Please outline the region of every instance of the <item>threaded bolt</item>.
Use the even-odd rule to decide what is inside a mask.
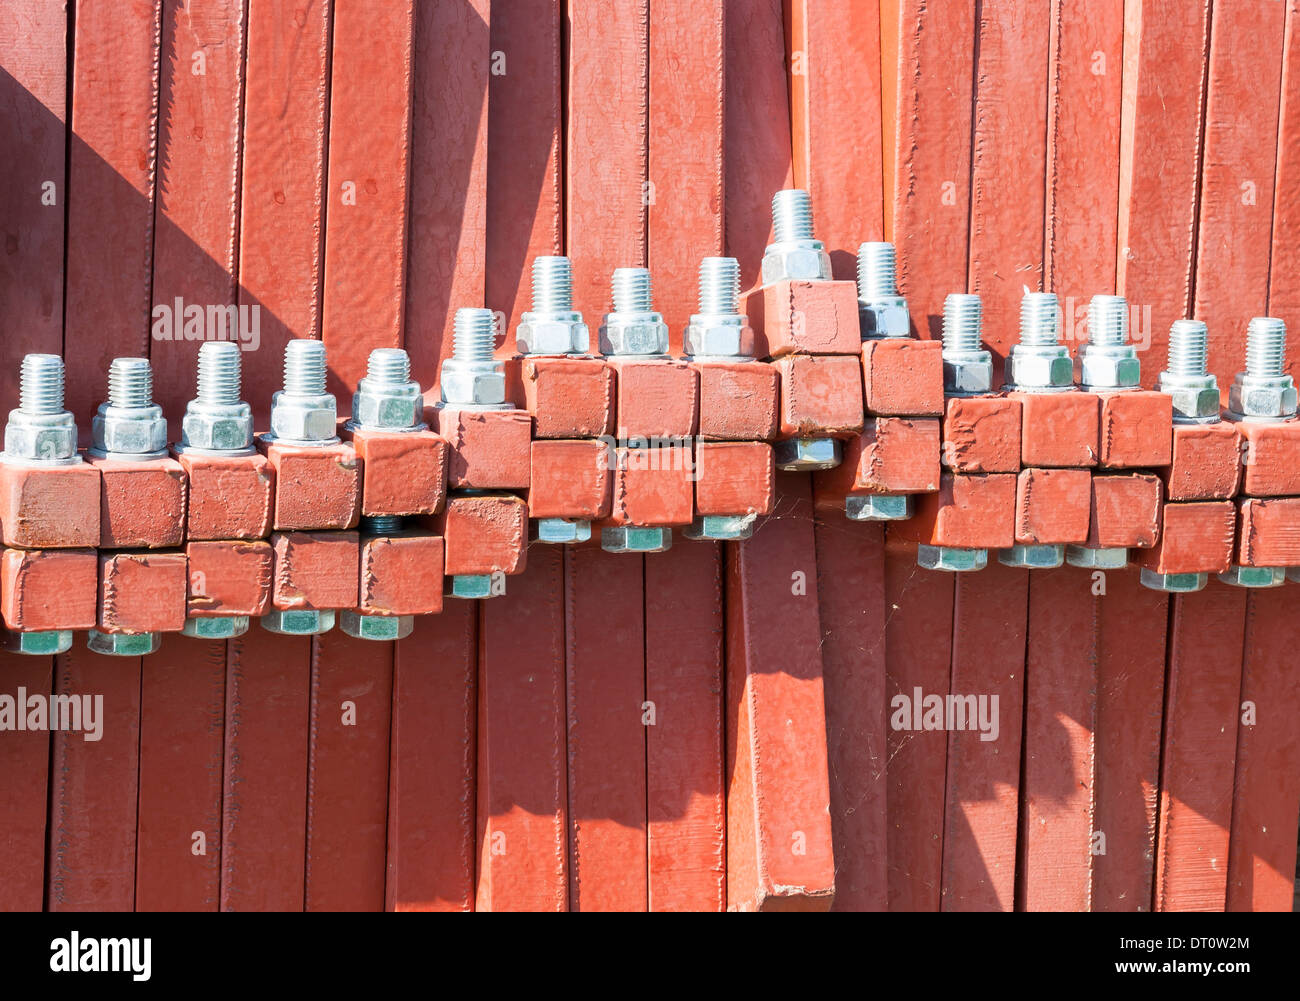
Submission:
[[[1061,318],[1059,303],[1056,295],[1052,293],[1027,293],[1021,300],[1020,344],[1028,346],[1056,346],[1059,342]]]
[[[1208,330],[1205,322],[1189,319],[1181,319],[1173,323],[1170,330],[1167,371],[1173,376],[1187,378],[1205,378],[1208,373],[1207,357],[1208,353]]]
[[[1286,329],[1283,320],[1269,317],[1255,317],[1249,321],[1247,338],[1246,375],[1255,378],[1276,378],[1285,375],[1285,353]]]
[[[197,389],[197,398],[200,403],[225,406],[239,404],[241,392],[241,349],[235,343],[227,341],[204,342],[200,348],[198,356]]]
[[[534,259],[532,270],[532,310],[538,313],[572,312],[572,271],[570,258],[562,256],[539,256]]]
[[[857,286],[859,299],[865,302],[897,296],[896,269],[896,255],[894,245],[886,242],[864,242],[859,247],[857,259]]]
[[[780,243],[813,239],[813,225],[810,194],[806,191],[799,189],[787,189],[776,192],[773,199],[772,208],[775,241]]]
[[[1090,300],[1088,318],[1089,342],[1097,346],[1121,346],[1127,343],[1128,335],[1128,305],[1125,297],[1106,295],[1096,295]]]
[[[410,381],[410,361],[406,351],[395,348],[380,348],[372,351],[368,358],[367,381],[376,385],[397,386],[404,385]]]
[[[618,268],[612,274],[612,289],[613,309],[614,313],[644,313],[652,311],[652,285],[650,271],[644,268]]]
[[[65,375],[64,362],[60,356],[49,354],[28,354],[23,359],[21,369],[20,412],[33,416],[59,414],[64,410],[64,381]]]
[[[982,302],[979,296],[974,294],[949,294],[945,300],[944,307],[942,337],[944,351],[977,352],[982,350]]]
[[[703,315],[732,315],[738,312],[740,269],[737,259],[729,257],[707,257],[702,260],[699,271],[699,313]]]
[[[361,529],[364,534],[382,536],[398,534],[402,530],[403,518],[395,515],[384,515],[380,516],[370,516],[361,518]]]
[[[290,396],[325,396],[327,370],[325,346],[322,341],[308,338],[299,338],[288,341],[284,357],[284,393]]]
[[[147,407],[152,404],[152,373],[149,361],[144,357],[114,358],[110,365],[109,378],[109,403],[113,408],[136,408]]]
[[[491,310],[483,308],[458,308],[454,317],[453,338],[453,357],[459,362],[492,362],[495,343],[495,317]]]

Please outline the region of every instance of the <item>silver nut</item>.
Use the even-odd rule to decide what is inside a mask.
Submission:
[[[1149,589],[1169,593],[1192,593],[1203,589],[1208,581],[1208,573],[1190,573],[1162,574],[1142,566],[1139,577],[1140,583]]]
[[[1249,418],[1284,419],[1295,415],[1297,408],[1297,390],[1290,377],[1270,378],[1260,378],[1238,374],[1229,392],[1229,411],[1236,415]]]
[[[352,401],[352,418],[356,425],[366,429],[403,430],[414,428],[422,423],[423,399],[419,384],[415,382],[396,384],[377,383],[369,378],[361,378]]]
[[[599,331],[599,344],[601,352],[606,355],[652,356],[666,354],[669,347],[669,329],[658,312],[642,313],[608,313]]]
[[[766,248],[761,266],[762,285],[767,285],[786,280],[831,280],[831,267],[829,258],[821,241],[809,240],[786,243],[774,243]]]
[[[984,569],[987,564],[988,552],[984,549],[972,549],[925,545],[921,543],[918,547],[917,563],[924,569],[952,572],[972,572]]]
[[[337,407],[335,397],[329,394],[317,396],[289,395],[282,391],[274,393],[272,400],[271,428],[274,438],[289,442],[331,442],[337,437]]]
[[[487,574],[464,575],[451,575],[445,582],[445,594],[450,597],[469,600],[490,598],[496,593],[504,593],[501,588],[494,589],[493,575]]]
[[[25,632],[4,630],[3,635],[3,649],[11,653],[41,656],[53,655],[66,652],[71,648],[74,633],[69,630],[35,631]]]
[[[144,455],[165,454],[167,446],[167,423],[158,404],[144,407],[118,408],[106,403],[100,406],[92,421],[92,437],[96,450],[111,454]]]
[[[823,470],[833,468],[840,463],[842,456],[842,445],[839,440],[827,438],[805,439],[800,438],[775,442],[773,447],[776,468],[782,471],[790,472]]]
[[[1220,393],[1214,377],[1194,378],[1180,378],[1163,371],[1159,377],[1158,389],[1171,397],[1175,421],[1189,421],[1208,422],[1220,420]]]
[[[1079,351],[1079,362],[1080,384],[1088,388],[1111,389],[1137,388],[1141,382],[1140,363],[1130,346],[1125,346],[1121,349],[1097,348],[1091,345],[1084,345]]]
[[[273,609],[260,619],[262,627],[270,632],[287,635],[318,635],[328,632],[335,625],[335,612],[331,610],[299,609],[287,610]]]
[[[386,616],[361,614],[354,611],[340,611],[339,616],[339,625],[344,633],[354,638],[375,641],[394,641],[411,635],[414,625],[414,616]]]
[[[1126,548],[1093,548],[1072,545],[1067,547],[1065,557],[1067,563],[1072,566],[1093,569],[1124,569],[1128,564],[1128,552]]]
[[[578,312],[551,314],[525,312],[521,316],[516,332],[516,347],[521,354],[547,355],[586,354],[590,349],[590,337],[588,327]]]
[[[253,426],[251,408],[246,404],[222,406],[202,404],[192,400],[182,421],[182,446],[215,451],[244,451],[252,448],[253,436]]]
[[[993,370],[991,353],[987,351],[976,352],[943,352],[944,391],[946,395],[974,395],[991,393],[993,388]]]
[[[683,335],[683,354],[693,356],[751,357],[754,353],[754,334],[741,315],[730,316],[693,315]]]
[[[248,631],[250,620],[248,616],[217,616],[213,617],[199,617],[187,619],[181,631],[184,635],[194,638],[209,640],[222,640],[241,636]]]
[[[49,415],[31,415],[15,409],[10,415],[4,434],[4,452],[9,458],[27,461],[56,462],[76,457],[77,445],[77,432],[73,415],[67,411]]]
[[[694,540],[737,541],[752,538],[756,525],[758,515],[752,513],[744,515],[708,515],[697,517],[691,526],[683,528],[683,534],[686,538]]]
[[[87,648],[93,652],[110,656],[141,657],[154,653],[160,648],[161,634],[156,632],[144,633],[104,633],[97,630],[90,630],[87,637]]]
[[[553,544],[571,544],[588,541],[591,536],[591,521],[560,518],[540,518],[535,521],[535,540],[542,543]]]
[[[1058,346],[1044,350],[1015,345],[1010,350],[1007,365],[1008,381],[1013,387],[1034,390],[1061,391],[1072,388],[1074,378],[1073,363],[1065,346]]]
[[[1006,566],[1030,569],[1049,569],[1060,567],[1064,562],[1064,545],[1016,545],[1007,549],[999,550],[998,561]]]
[[[503,366],[495,362],[462,362],[450,357],[442,365],[440,384],[443,403],[465,406],[502,406],[506,400],[505,376]]]
[[[885,521],[904,520],[910,518],[913,512],[911,495],[869,495],[850,495],[845,498],[845,515],[847,519],[857,521]]]
[[[651,553],[668,551],[672,544],[672,529],[665,527],[615,526],[601,529],[601,546],[603,550],[613,553]]]
[[[1286,582],[1286,568],[1278,567],[1254,567],[1234,565],[1226,572],[1216,574],[1218,579],[1225,584],[1246,588],[1269,588],[1278,586]]]
[[[859,301],[859,311],[860,333],[863,339],[911,337],[910,316],[906,300],[900,296],[874,300],[867,302]]]

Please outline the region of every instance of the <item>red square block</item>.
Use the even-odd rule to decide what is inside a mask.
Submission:
[[[186,450],[176,456],[188,479],[187,539],[194,540],[262,539],[270,533],[274,511],[274,490],[275,472],[269,460],[261,453],[234,456],[204,455]]]
[[[890,416],[941,416],[944,411],[942,343],[936,340],[925,341],[908,338],[889,338],[865,341],[862,345],[866,413]]]
[[[591,439],[587,440],[535,440],[532,444],[532,464],[531,481],[528,493],[528,513],[531,518],[559,518],[597,520],[608,516],[611,504],[614,456],[608,442]]]
[[[508,494],[485,494],[479,495],[450,496],[435,522],[436,530],[444,539],[446,576],[502,573],[508,575],[522,573],[526,567],[526,553],[528,538],[528,508],[524,499]]]
[[[1097,465],[1100,404],[1096,394],[1074,391],[1057,393],[1011,392],[1008,396],[1021,402],[1022,411],[1021,464],[1026,467],[1088,467]]]
[[[1215,573],[1227,571],[1232,563],[1236,522],[1236,510],[1233,502],[1217,501],[1165,504],[1162,509],[1160,537],[1153,548],[1133,554],[1139,564],[1160,574]]]
[[[780,433],[786,437],[814,437],[825,436],[848,437],[862,431],[864,423],[861,362],[856,355],[792,355],[784,357],[774,363],[780,375],[781,387]]]
[[[734,441],[769,441],[775,438],[779,427],[779,374],[773,366],[764,362],[697,362],[692,363],[699,379],[699,436],[707,440]]]
[[[186,618],[187,590],[187,558],[182,552],[118,552],[99,554],[99,605],[97,630],[108,633],[119,632],[136,633],[181,631]]]
[[[1235,422],[1242,438],[1242,462],[1244,473],[1240,490],[1243,494],[1254,497],[1283,497],[1300,495],[1300,421],[1293,420],[1279,423],[1263,423]]]
[[[261,616],[270,611],[274,563],[273,549],[267,541],[251,541],[221,540],[217,541],[192,541],[187,544],[189,586],[187,608],[189,617],[242,616]]]
[[[16,465],[0,461],[0,520],[4,545],[37,549],[98,547],[100,539],[100,473],[96,467],[84,462],[73,465],[41,467]]]
[[[602,357],[533,357],[523,356],[506,365],[512,390],[511,399],[523,401],[523,407],[533,416],[533,435],[537,438],[552,439],[594,438],[613,434],[615,414],[615,376]]]
[[[298,609],[354,609],[358,600],[359,534],[354,531],[296,531],[272,534],[271,545],[274,551],[272,601],[276,608],[287,610]]]
[[[695,451],[696,474],[695,487],[695,512],[700,515],[718,515],[771,514],[775,498],[775,469],[773,448],[765,442],[698,442]]]
[[[435,513],[445,500],[450,447],[445,439],[431,431],[388,432],[359,430],[345,431],[361,461],[362,477],[361,513],[368,516],[385,515],[413,516]]]
[[[1151,548],[1159,537],[1162,486],[1160,479],[1155,474],[1135,473],[1136,474],[1093,475],[1089,534],[1086,545],[1092,548]]]
[[[320,447],[304,446],[261,440],[258,445],[274,467],[276,480],[274,529],[280,531],[310,531],[354,528],[359,520],[361,496],[361,463],[352,445],[345,442]]]
[[[829,504],[851,493],[904,494],[933,492],[940,488],[940,421],[934,418],[870,417],[863,433],[845,442],[842,461],[837,467],[814,474],[818,482],[818,491]]]
[[[1200,425],[1174,425],[1172,431],[1172,463],[1159,471],[1165,482],[1167,499],[1176,502],[1182,501],[1231,499],[1237,494],[1242,476],[1242,440],[1236,424],[1224,420],[1216,423]]]
[[[1300,566],[1300,497],[1281,498],[1238,498],[1238,563],[1243,566],[1282,567]]]
[[[1087,541],[1090,524],[1091,499],[1090,474],[1086,469],[1023,469],[1018,475],[1016,501],[1015,540],[1021,544],[1081,544]]]
[[[609,524],[656,527],[692,524],[694,514],[693,463],[690,446],[684,444],[635,449],[618,447]]]
[[[419,532],[407,532],[397,535],[365,537],[361,540],[360,562],[360,590],[358,612],[385,615],[410,615],[439,613],[443,606],[444,574],[444,541],[440,536]]]
[[[92,457],[88,460],[101,472],[100,548],[166,548],[180,545],[184,537],[187,509],[187,487],[185,470],[174,458],[139,461]]]
[[[796,353],[809,354],[858,354],[861,344],[856,282],[851,281],[782,281],[746,292],[741,298],[740,311],[747,315],[754,333],[755,357],[774,358]]]
[[[959,473],[1016,473],[1021,469],[1021,403],[1017,399],[1001,396],[981,396],[977,397],[954,397],[947,400],[942,430],[942,461],[945,466]]]
[[[450,447],[447,470],[447,486],[454,489],[526,489],[529,483],[532,419],[526,411],[516,409],[474,410],[441,404],[426,409],[426,419]]]
[[[95,628],[98,609],[98,554],[92,549],[36,550],[6,549],[0,557],[0,612],[8,629],[19,631],[78,630]]]
[[[1157,391],[1134,390],[1130,391],[1099,394],[1098,465],[1107,468],[1155,468],[1169,465],[1172,453],[1172,397]]]
[[[699,400],[699,384],[695,369],[689,363],[673,360],[619,360],[615,358],[607,362],[616,375],[617,409],[615,436],[621,440],[632,438],[681,438],[693,436],[698,428]]]
[[[938,491],[917,497],[914,517],[891,527],[892,532],[896,526],[900,536],[922,544],[955,548],[984,549],[1008,548],[1014,544],[1017,485],[1015,474],[954,474],[944,472]]]

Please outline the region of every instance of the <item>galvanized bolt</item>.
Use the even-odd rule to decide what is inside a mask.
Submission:
[[[284,356],[284,388],[273,395],[271,417],[271,433],[267,440],[302,446],[323,447],[337,443],[337,404],[334,396],[326,392],[327,360],[324,342],[315,339],[299,338],[288,341]]]
[[[1065,546],[1061,545],[1042,544],[1022,545],[1018,544],[1008,549],[1001,549],[998,554],[998,561],[1007,566],[1030,569],[1050,569],[1063,565],[1065,554]]]
[[[698,312],[690,318],[683,337],[683,351],[686,356],[701,360],[750,361],[753,357],[752,332],[748,326],[747,318],[739,312],[739,294],[740,272],[739,261],[730,257],[708,257],[701,261],[699,272]]]
[[[1128,564],[1128,548],[1118,547],[1105,547],[1093,548],[1076,545],[1066,546],[1065,561],[1072,566],[1097,570],[1124,569]]]
[[[1140,388],[1140,364],[1133,347],[1128,342],[1129,307],[1126,298],[1112,295],[1096,295],[1090,300],[1088,319],[1089,340],[1079,351],[1080,382],[1086,390],[1114,391]]]
[[[82,461],[77,452],[77,432],[73,415],[64,409],[64,364],[60,356],[45,354],[27,354],[22,361],[21,374],[20,407],[10,413],[5,430],[5,450],[0,460],[11,464],[30,465],[73,465]]]
[[[346,610],[339,613],[339,626],[346,634],[355,638],[376,641],[392,641],[410,636],[414,626],[414,615],[384,615]],[[401,533],[404,519],[398,516],[385,515],[362,518],[361,534],[372,537],[393,536]]]
[[[368,360],[367,375],[360,380],[352,401],[352,417],[346,426],[349,430],[374,430],[390,432],[406,432],[424,430],[427,426],[422,422],[423,398],[419,384],[410,379],[410,362],[406,351],[395,348],[382,348],[371,351]]]
[[[933,546],[923,544],[918,545],[917,562],[920,568],[951,572],[971,572],[983,569],[987,566],[988,553],[987,549],[972,549],[941,546]]]
[[[580,313],[572,309],[572,272],[570,258],[561,256],[539,256],[534,259],[532,269],[532,310],[522,314],[516,333],[516,345],[520,353],[527,355],[552,355],[585,354],[590,350],[589,330]]]
[[[1202,590],[1208,582],[1208,573],[1162,574],[1142,566],[1139,577],[1140,583],[1150,589],[1167,593],[1191,593]]]
[[[648,268],[617,268],[612,275],[612,311],[606,315],[599,331],[600,352],[608,356],[624,356],[648,358],[666,357],[669,344],[668,329],[661,315],[653,310],[652,280]]]
[[[1008,388],[1033,393],[1070,391],[1073,387],[1073,366],[1067,347],[1060,344],[1061,311],[1056,295],[1051,293],[1028,293],[1022,298],[1019,342],[1010,349],[1006,367]]]
[[[108,378],[109,400],[101,405],[92,421],[92,455],[144,460],[166,457],[167,426],[161,410],[152,400],[152,371],[147,358],[114,358],[111,364]]]
[[[205,342],[198,351],[197,397],[189,403],[182,424],[182,441],[179,449],[218,454],[246,454],[252,452],[253,430],[251,408],[241,400],[241,350],[237,344],[227,341]]]
[[[496,319],[492,311],[484,308],[461,308],[456,311],[453,326],[453,355],[442,363],[440,383],[441,399],[445,406],[463,409],[506,409],[504,366],[494,359]]]
[[[1248,325],[1247,338],[1246,371],[1237,374],[1229,394],[1228,416],[1232,419],[1254,422],[1277,422],[1293,418],[1297,411],[1297,390],[1291,377],[1285,374],[1286,327],[1282,320],[1269,317],[1254,317]]]
[[[911,336],[910,318],[906,300],[898,294],[896,278],[896,258],[893,244],[885,242],[865,242],[860,245],[857,257],[857,285],[859,305],[860,334],[863,339],[904,338]]]
[[[328,632],[335,626],[336,614],[334,610],[300,609],[281,610],[274,609],[259,620],[263,628],[270,632],[285,635],[320,635]]]
[[[1220,394],[1216,379],[1207,369],[1208,331],[1205,323],[1199,320],[1181,319],[1172,324],[1170,332],[1167,369],[1158,376],[1158,390],[1172,397],[1174,423],[1183,424],[1214,423],[1220,421]]]
[[[830,261],[822,243],[813,238],[813,224],[810,195],[806,190],[788,189],[776,192],[772,204],[774,242],[766,248],[761,267],[762,284],[766,285],[785,280],[823,281],[831,278]]]
[[[161,644],[161,634],[156,632],[136,633],[105,633],[91,629],[87,636],[87,649],[102,655],[128,657],[143,657],[158,651]]]
[[[953,293],[945,298],[942,332],[944,384],[945,396],[968,396],[986,394],[992,391],[993,370],[991,353],[982,347],[982,301],[976,294]]]

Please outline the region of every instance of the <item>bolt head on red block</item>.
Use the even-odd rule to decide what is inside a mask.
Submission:
[[[695,512],[702,516],[720,516],[753,514],[766,515],[771,513],[775,499],[775,462],[772,446],[763,442],[698,442],[695,451],[696,474],[695,487]]]
[[[1236,523],[1236,508],[1231,500],[1181,503],[1167,503],[1162,506],[1160,534],[1155,547],[1133,554],[1138,563],[1156,573],[1165,575],[1226,572],[1232,563]]]
[[[1011,392],[1008,396],[1021,402],[1021,462],[1023,467],[1091,467],[1097,464],[1100,404],[1095,393],[1068,391],[1059,393],[1039,393]]]
[[[190,541],[186,546],[189,584],[187,610],[189,617],[261,616],[270,611],[274,561],[273,549],[267,541],[220,540],[216,541]]]
[[[361,462],[352,445],[346,442],[318,447],[294,445],[259,439],[259,448],[271,463],[275,473],[275,511],[273,529],[280,531],[311,531],[354,528],[359,520],[361,496]]]
[[[1099,394],[1098,465],[1105,468],[1155,468],[1169,465],[1172,453],[1172,396],[1158,391],[1134,390],[1130,391]]]
[[[1161,504],[1163,491],[1160,479],[1154,474],[1136,473],[1131,474],[1097,475],[1092,477],[1090,527],[1086,546],[1090,548],[1151,548],[1159,538]]]
[[[272,602],[275,608],[287,610],[300,609],[353,609],[357,605],[359,593],[359,534],[354,531],[298,531],[272,534],[270,542],[274,552]]]
[[[1023,545],[1084,544],[1089,534],[1091,503],[1091,475],[1088,470],[1031,468],[1020,471],[1017,482],[1015,528],[1015,541]]]
[[[791,354],[858,354],[862,346],[856,283],[852,281],[781,281],[745,292],[741,297],[740,312],[746,314],[754,333],[754,353],[757,358],[776,358]]]
[[[507,365],[508,378],[514,389],[511,398],[523,401],[524,408],[533,416],[533,437],[547,439],[595,438],[612,434],[615,420],[615,376],[602,357],[535,357],[523,356]]]
[[[529,516],[534,519],[555,518],[595,520],[607,517],[611,507],[614,458],[608,442],[594,440],[536,440],[532,442],[531,479],[527,497]]]
[[[456,495],[452,494],[434,522],[435,531],[444,538],[445,576],[471,576],[501,573],[508,575],[521,573],[525,570],[528,538],[528,506],[523,499],[511,494],[490,494]]]
[[[94,548],[100,544],[100,474],[97,467],[86,462],[61,466],[24,466],[0,461],[0,522],[4,545],[35,549],[72,548]]]
[[[699,379],[699,437],[708,440],[733,441],[769,441],[774,439],[779,429],[780,378],[777,369],[765,362],[696,362],[692,363]]]
[[[0,612],[7,628],[17,631],[90,630],[96,626],[98,611],[98,556],[94,549],[34,550],[6,549],[0,557]]]
[[[363,614],[400,616],[439,613],[443,606],[444,578],[444,541],[442,537],[424,532],[413,531],[395,535],[364,537],[361,542],[360,559],[360,590],[357,611]]]
[[[832,504],[842,509],[844,496],[852,493],[897,494],[929,493],[940,489],[940,421],[932,418],[870,417],[864,432],[845,442],[842,461],[837,467],[816,473],[818,504]]]
[[[274,510],[274,469],[268,459],[260,453],[230,456],[206,455],[185,449],[176,456],[187,477],[188,485],[187,539],[194,540],[262,539],[271,532]]]
[[[1242,439],[1241,459],[1244,473],[1240,489],[1243,494],[1254,497],[1280,497],[1300,495],[1300,419],[1277,423],[1235,422]]]
[[[432,431],[385,432],[356,429],[344,430],[361,461],[362,475],[361,512],[368,516],[398,515],[405,516],[434,514],[445,500],[450,449],[446,440]]]
[[[982,396],[978,397],[954,397],[947,400],[942,429],[942,462],[956,473],[1018,473],[1021,467],[1021,404],[1018,399],[1002,396]]]
[[[450,447],[447,470],[447,487],[454,489],[526,489],[529,484],[531,455],[532,421],[527,411],[515,409],[475,410],[439,404],[426,409],[426,419]]]
[[[99,553],[99,590],[98,631],[108,633],[139,633],[180,631],[185,625],[188,586],[186,554],[179,552],[137,552]]]
[[[1173,425],[1171,464],[1160,471],[1165,482],[1167,499],[1174,502],[1201,500],[1226,500],[1236,496],[1241,482],[1243,451],[1239,425],[1226,421],[1216,423],[1193,425]]]
[[[607,364],[615,374],[617,401],[615,436],[621,440],[632,438],[683,438],[692,436],[697,432],[699,409],[699,381],[695,370],[689,363],[673,360],[620,360],[612,357]]]
[[[694,514],[694,460],[689,444],[673,444],[646,448],[617,448],[609,525],[653,527],[680,526],[692,524]]]
[[[100,548],[166,548],[180,545],[184,537],[187,511],[187,487],[185,470],[177,460],[168,458],[141,461],[91,457],[88,461],[99,470],[101,479]]]
[[[780,434],[785,437],[850,437],[862,431],[864,424],[861,362],[856,355],[791,355],[783,357],[774,363],[780,376]]]
[[[1300,497],[1272,498],[1254,498],[1244,497],[1237,500],[1238,516],[1238,550],[1236,562],[1243,566],[1272,567],[1285,567],[1300,566]]]
[[[913,518],[890,524],[890,534],[925,545],[963,549],[1008,549],[1014,544],[1017,485],[1015,474],[954,474],[946,472],[942,475],[938,491],[917,498]]]
[[[891,416],[941,416],[944,411],[942,343],[936,340],[925,341],[908,338],[887,338],[863,342],[861,349],[863,366],[865,403],[867,414]]]

